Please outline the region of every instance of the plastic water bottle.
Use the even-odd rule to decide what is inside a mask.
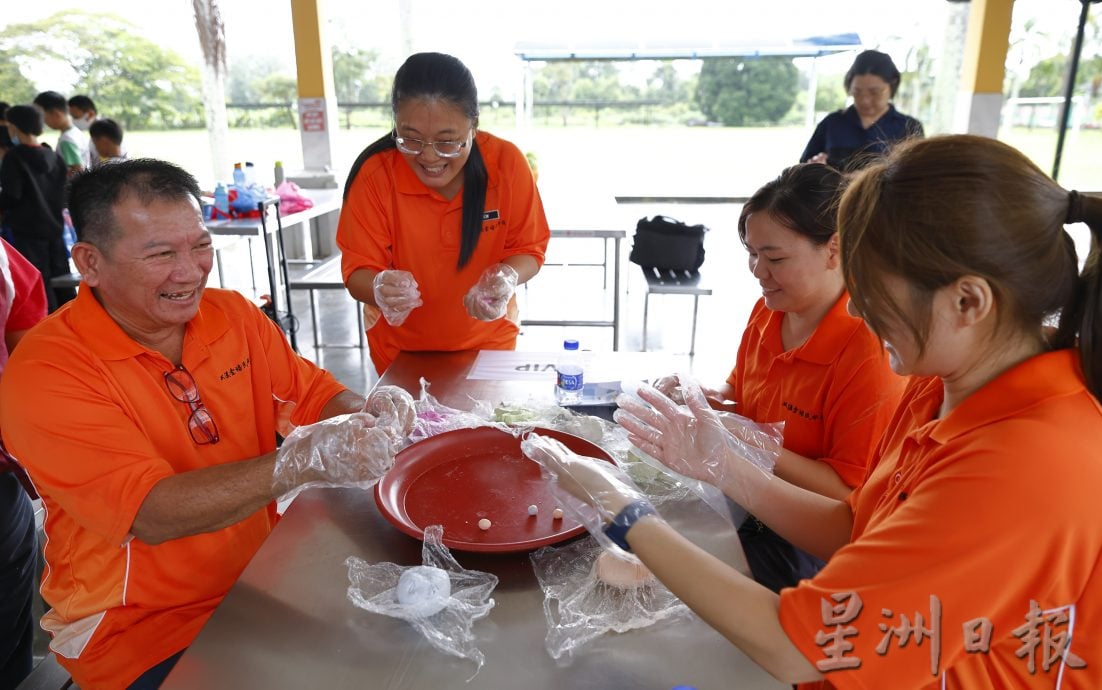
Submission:
[[[276,160],[274,168],[274,176],[275,186],[277,187],[284,181],[285,177],[282,161]]]
[[[216,186],[214,193],[214,205],[215,209],[223,214],[229,215],[229,203],[227,190],[224,184],[220,182]]]
[[[246,174],[241,163],[235,163],[233,173],[233,184],[240,189],[244,189],[246,185]]]
[[[564,349],[556,364],[557,379],[555,391],[556,401],[561,405],[567,405],[579,403],[582,398],[584,373],[582,362],[578,349],[578,340],[566,339],[563,344]]]
[[[247,161],[245,164],[245,177],[246,185],[250,187],[254,186],[257,182],[256,178],[255,167],[253,163]]]

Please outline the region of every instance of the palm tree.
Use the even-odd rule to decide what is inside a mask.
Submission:
[[[219,6],[218,0],[192,0],[197,33],[204,59],[203,80],[203,97],[211,154],[213,180],[218,181],[228,174],[230,167],[227,151],[228,123],[225,102],[224,83],[227,71],[225,36],[225,29]]]

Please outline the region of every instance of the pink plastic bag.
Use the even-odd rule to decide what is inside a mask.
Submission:
[[[280,210],[281,214],[285,215],[302,211],[313,207],[314,203],[311,199],[302,194],[300,187],[294,182],[285,180],[284,182],[280,183],[276,189],[276,193],[280,198]]]

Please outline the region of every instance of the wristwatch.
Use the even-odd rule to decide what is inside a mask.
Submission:
[[[605,535],[615,544],[627,552],[633,552],[626,540],[626,536],[631,527],[641,518],[647,515],[657,514],[654,508],[648,500],[639,500],[625,506],[604,529]]]

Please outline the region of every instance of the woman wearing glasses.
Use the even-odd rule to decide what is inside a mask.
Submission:
[[[911,137],[924,137],[923,127],[918,120],[897,111],[892,104],[900,83],[900,74],[889,55],[875,50],[866,50],[858,55],[844,79],[845,90],[853,99],[853,106],[829,114],[819,123],[800,158],[800,162],[824,163],[844,171],[862,168],[875,158],[883,154],[894,142]]]
[[[401,351],[450,351],[466,349],[514,349],[519,326],[514,290],[539,272],[550,234],[537,188],[525,157],[515,145],[478,130],[478,99],[473,75],[458,59],[437,52],[411,55],[396,74],[391,95],[395,129],[363,150],[349,174],[336,240],[342,252],[342,276],[351,295],[365,305],[367,333],[373,363],[380,375]]]

